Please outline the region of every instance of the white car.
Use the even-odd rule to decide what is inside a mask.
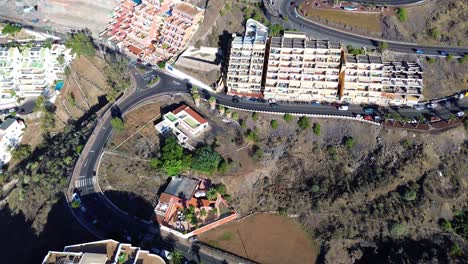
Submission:
[[[338,110],[345,111],[349,110],[349,106],[345,105],[342,105],[338,107]]]
[[[413,106],[414,109],[418,111],[420,111],[424,110],[424,106],[419,104],[417,104]]]
[[[462,111],[458,112],[456,114],[457,117],[462,117],[466,114]]]
[[[437,105],[436,103],[430,103],[425,106],[429,109],[434,109],[438,106]]]

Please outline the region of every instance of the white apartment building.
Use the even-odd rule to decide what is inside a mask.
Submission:
[[[184,146],[187,141],[188,140],[199,135],[208,128],[208,121],[188,106],[186,105],[182,105],[173,111],[165,114],[162,121],[155,125],[155,128],[159,133],[164,134],[170,131],[175,135],[180,143]]]
[[[400,105],[414,105],[421,99],[422,95],[423,82],[422,77],[422,70],[420,65],[414,62],[383,62],[380,56],[356,55],[348,55],[343,66],[345,73],[344,89],[340,100],[347,102],[359,104]]]
[[[55,44],[50,48],[39,47],[25,48],[22,52],[17,48],[12,48],[0,47],[0,108],[6,108],[11,107],[11,104],[15,104],[18,97],[25,98],[32,97],[36,97],[42,94],[45,89],[53,85],[55,81],[64,79],[64,69],[72,60],[74,56],[70,53],[72,52],[63,45]]]
[[[262,97],[262,79],[268,33],[268,28],[262,24],[252,19],[248,19],[246,23],[246,31],[244,36],[235,36],[231,44],[230,57],[227,75],[227,93],[233,95],[237,95],[253,97]]]
[[[24,131],[25,125],[23,121],[19,119],[12,118],[8,118],[0,124],[0,166],[7,163],[11,160],[11,149],[16,147],[20,142],[22,138]]]
[[[283,37],[275,37],[271,38],[266,75],[264,94],[265,99],[273,99],[279,101],[308,102],[315,100],[327,100],[332,101],[337,99],[338,93],[341,57],[343,51],[339,43],[332,42],[325,40],[311,40],[306,37],[305,33],[289,32],[285,32]]]

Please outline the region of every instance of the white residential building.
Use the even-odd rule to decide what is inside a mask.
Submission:
[[[398,62],[394,61],[388,62],[383,62],[380,56],[356,55],[348,55],[344,64],[345,75],[344,90],[341,99],[346,102],[350,102],[358,104],[401,105],[415,105],[422,97],[423,82],[422,77],[422,70],[420,65],[414,62]]]
[[[163,117],[163,120],[154,127],[159,133],[164,134],[170,131],[176,136],[179,142],[183,145],[191,138],[195,137],[199,135],[208,128],[208,121],[188,106],[186,105],[182,105],[171,112],[166,113]]]
[[[64,69],[72,60],[74,56],[70,53],[72,52],[63,45],[55,44],[50,48],[38,47],[26,48],[21,52],[16,48],[12,48],[0,47],[0,108],[7,108],[15,105],[17,97],[27,98],[30,97],[36,97],[42,94],[45,89],[52,86],[56,80],[64,80]]]
[[[23,135],[25,126],[24,122],[22,120],[13,118],[8,118],[0,124],[0,165],[8,163],[11,159],[11,149],[19,145]]]
[[[324,40],[311,40],[306,37],[305,33],[291,32],[285,32],[284,37],[275,37],[271,38],[264,93],[265,99],[272,99],[280,101],[309,102],[313,100],[328,100],[332,101],[337,99],[338,92],[342,50],[341,44]]]
[[[231,46],[229,63],[227,75],[227,93],[233,95],[237,95],[253,97],[262,97],[262,81],[264,64],[268,33],[268,28],[262,24],[252,19],[248,19],[246,23],[246,31],[244,36],[235,36],[232,42]]]

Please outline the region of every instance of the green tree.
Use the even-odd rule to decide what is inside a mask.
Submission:
[[[124,121],[120,118],[119,117],[115,117],[111,119],[111,125],[116,132],[119,133],[123,132],[125,129]]]
[[[277,129],[278,127],[278,122],[275,120],[271,120],[270,125],[273,129]]]
[[[30,156],[32,152],[31,146],[26,144],[22,144],[17,147],[12,149],[11,152],[12,158],[15,160],[22,160]]]
[[[161,167],[161,161],[159,159],[155,158],[151,158],[149,161],[150,167],[154,169],[158,169],[157,168]]]
[[[460,59],[459,57],[459,62],[463,64],[464,62],[465,64],[468,60],[468,55],[464,54],[466,55],[463,55]]]
[[[436,29],[438,28],[433,28],[429,30],[430,36],[434,39],[439,39],[440,37],[440,32]]]
[[[57,61],[60,65],[64,65],[65,61],[64,56],[62,53],[61,55],[57,56]]]
[[[80,32],[76,33],[70,34],[65,44],[66,47],[71,49],[73,54],[75,54],[78,56],[94,57],[96,52],[91,36],[90,36],[84,32]]]
[[[466,240],[468,240],[468,215],[465,211],[461,211],[461,210],[455,212],[452,221],[451,221],[453,228],[454,231],[461,236]]]
[[[192,165],[192,169],[202,172],[207,173],[214,173],[218,168],[219,163],[222,159],[220,155],[209,146],[205,146],[201,148],[199,148],[195,151]]]
[[[278,24],[273,24],[270,28],[270,35],[273,37],[277,37],[281,35],[284,31],[284,29],[282,25]]]
[[[179,174],[184,169],[190,167],[191,163],[191,155],[185,155],[183,147],[180,145],[175,137],[171,135],[171,136],[167,137],[162,148],[160,152],[161,154],[161,165],[160,165],[164,172],[170,176],[174,176]]]
[[[315,184],[313,185],[312,185],[311,190],[313,193],[317,193],[321,190],[320,189],[319,185]]]
[[[160,69],[164,69],[166,65],[166,62],[165,61],[161,61],[157,63],[158,68]]]
[[[234,120],[238,120],[239,118],[239,116],[237,112],[233,112],[232,115],[232,119]]]
[[[318,123],[314,123],[313,128],[313,132],[316,136],[320,136],[321,132],[321,125]]]
[[[245,120],[243,119],[242,118],[239,122],[240,125],[242,129],[245,129],[247,125]]]
[[[13,35],[21,31],[21,26],[16,25],[12,24],[6,24],[2,30],[2,34],[6,35],[11,34],[9,35]]]
[[[283,119],[287,122],[289,123],[290,122],[293,120],[293,116],[290,114],[286,113],[285,115],[284,113]]]
[[[42,47],[47,48],[51,49],[50,48],[52,47],[53,41],[53,40],[49,38],[47,39],[42,43]]]
[[[229,170],[230,166],[230,164],[225,159],[221,159],[221,161],[219,163],[218,167],[218,171],[219,173],[224,174]]]
[[[396,15],[399,21],[402,22],[406,22],[408,19],[407,12],[406,8],[401,7],[396,9]]]
[[[448,62],[449,61],[453,60],[454,56],[453,54],[448,54],[446,58],[447,58]]]
[[[306,129],[310,128],[311,125],[310,122],[309,118],[305,116],[300,117],[297,123],[300,128],[305,130]]]

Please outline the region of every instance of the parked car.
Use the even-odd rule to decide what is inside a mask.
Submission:
[[[441,121],[441,118],[436,116],[431,116],[430,121],[431,122],[436,122]]]
[[[363,118],[361,114],[355,114],[355,117],[360,119]]]
[[[258,98],[257,101],[257,102],[264,103],[266,102],[266,100],[262,98]]]
[[[278,108],[280,106],[276,103],[270,103],[270,107],[274,108]]]
[[[418,104],[417,104],[413,106],[414,109],[418,111],[420,111],[424,110],[424,105]]]
[[[460,100],[464,98],[464,93],[460,93],[459,95],[458,93],[458,99]]]
[[[462,111],[458,112],[456,114],[457,117],[462,117],[466,114]]]
[[[232,98],[232,102],[235,103],[239,103],[239,97],[237,96],[233,96]]]
[[[189,237],[188,240],[191,244],[192,243],[198,241],[198,236],[196,235]]]
[[[374,115],[374,121],[380,122],[382,120],[380,116],[376,115],[375,117]]]
[[[448,56],[448,53],[445,51],[439,51],[440,55],[443,56]]]
[[[364,118],[364,120],[371,121],[375,120],[372,118],[373,117],[369,115],[365,115]]]
[[[374,108],[370,107],[364,107],[363,109],[366,114],[373,114],[375,110]]]
[[[415,53],[416,52],[418,54],[424,54],[425,53],[424,50],[420,49],[416,49]]]
[[[437,105],[436,103],[430,103],[425,106],[429,109],[434,109],[438,106]]]
[[[347,105],[342,105],[338,107],[338,110],[344,111],[348,111],[349,110],[349,106]]]
[[[250,100],[249,101],[255,102],[258,100],[256,98],[252,97],[248,99]]]
[[[312,101],[311,104],[314,105],[320,105],[322,104],[318,101]]]

